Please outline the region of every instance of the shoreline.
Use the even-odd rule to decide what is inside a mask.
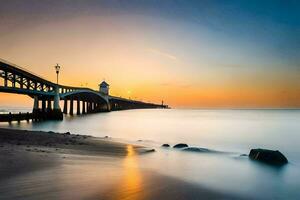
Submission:
[[[121,158],[127,155],[129,146],[133,148],[136,153],[141,154],[151,151],[145,147],[113,141],[106,137],[100,138],[87,135],[81,135],[68,133],[58,133],[51,131],[46,132],[44,131],[38,131],[24,130],[0,128],[0,160],[2,161],[0,165],[0,180],[16,175],[55,166],[62,162],[62,159],[76,155],[80,156],[111,157]]]
[[[59,133],[51,131],[38,131],[24,130],[14,129],[0,128],[0,145],[13,145],[22,147],[47,149],[52,152],[76,154],[81,154],[94,155],[101,154],[99,155],[120,156],[125,156],[127,152],[128,145],[132,146],[137,153],[146,153],[150,150],[142,146],[129,144],[124,143],[115,141],[111,141],[109,137],[96,137],[88,135],[71,134],[70,132],[63,133]]]
[[[0,128],[0,157],[1,161],[0,168],[0,194],[3,199],[97,199],[101,198],[106,199],[197,199],[201,198],[206,199],[244,199],[242,198],[209,189],[152,171],[141,169],[135,161],[136,156],[142,156],[146,153],[154,151],[146,147],[112,141],[106,137],[100,138],[84,135],[75,135],[68,133],[61,134],[61,133],[37,131],[31,131]],[[28,186],[30,189],[28,193]]]

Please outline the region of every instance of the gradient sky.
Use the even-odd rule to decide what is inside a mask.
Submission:
[[[54,65],[58,63],[62,66],[60,82],[67,85],[86,86],[96,89],[99,82],[104,79],[111,84],[111,93],[118,96],[135,98],[141,100],[156,102],[164,101],[174,107],[237,107],[300,107],[300,2],[291,0],[249,1],[185,0],[58,0],[6,0],[2,0],[0,8],[0,57],[30,70],[50,80],[55,81]],[[32,103],[29,98],[1,93],[0,98],[1,105]]]

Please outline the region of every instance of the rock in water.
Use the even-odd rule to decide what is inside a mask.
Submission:
[[[168,144],[163,144],[162,147],[170,147],[170,145]]]
[[[173,148],[183,148],[188,147],[188,145],[183,143],[180,143],[175,145],[174,144]]]
[[[288,163],[288,161],[286,157],[279,151],[278,150],[274,151],[275,150],[259,149],[251,149],[249,156],[250,159],[259,161],[264,162],[268,164],[275,165],[283,165]]]
[[[145,151],[146,153],[155,152],[155,149],[149,149]]]
[[[189,148],[184,148],[183,151],[199,152],[207,153],[214,152],[214,151],[204,148],[192,147],[187,147]]]
[[[141,148],[140,153],[144,153],[143,154],[155,152],[155,149],[142,149]]]

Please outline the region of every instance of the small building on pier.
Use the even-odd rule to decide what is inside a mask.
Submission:
[[[107,95],[109,95],[109,85],[106,81],[102,81],[99,85],[99,91],[104,94]]]

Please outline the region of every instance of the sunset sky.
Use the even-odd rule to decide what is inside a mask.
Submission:
[[[209,108],[296,107],[300,107],[300,1],[294,0],[285,1],[279,0],[226,1],[208,0],[57,0],[2,0],[0,7],[0,57],[36,73],[55,82],[54,66],[58,63],[62,66],[59,83],[74,86],[83,86],[97,89],[100,82],[104,79],[111,85],[111,94],[114,95],[159,103],[163,100],[172,107],[201,108]],[[0,105],[32,105],[32,100],[27,97],[0,93]]]

